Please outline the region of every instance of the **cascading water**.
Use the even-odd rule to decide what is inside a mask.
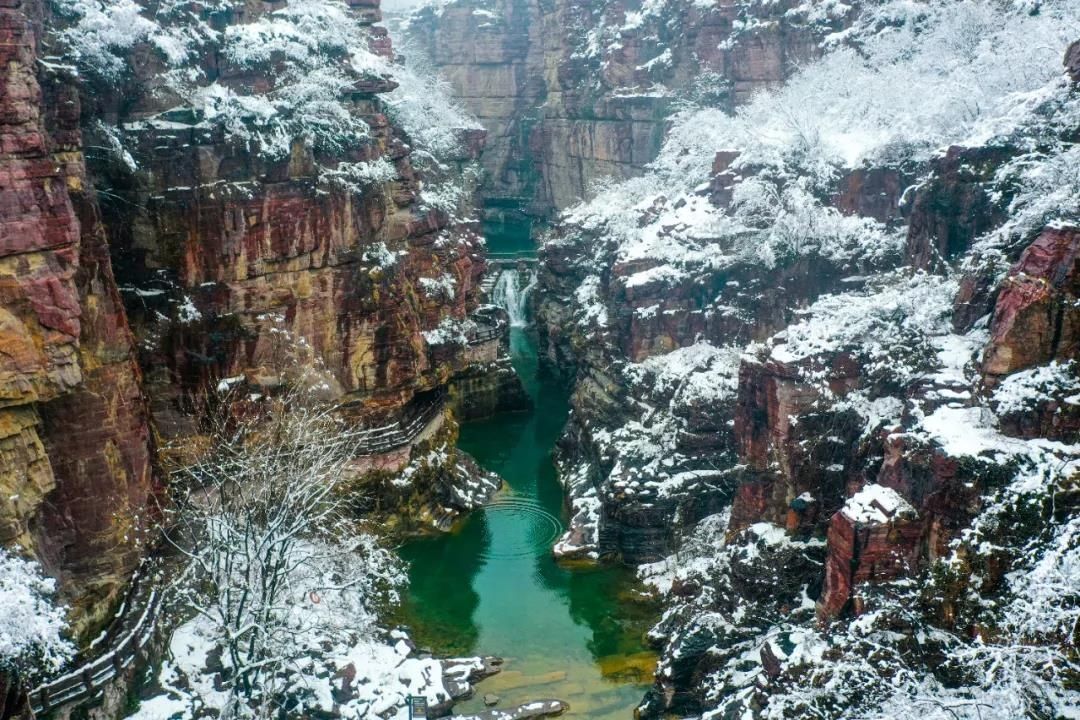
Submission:
[[[537,283],[537,274],[535,270],[528,270],[527,281],[524,287],[520,286],[521,276],[527,271],[517,268],[508,268],[502,270],[492,291],[492,302],[506,310],[510,319],[511,327],[524,327],[528,325],[528,299]]]

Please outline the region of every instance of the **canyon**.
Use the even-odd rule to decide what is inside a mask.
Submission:
[[[0,9],[7,71],[0,83],[0,320],[0,543],[54,578],[72,642],[90,658],[140,590],[129,581],[164,558],[178,477],[214,452],[216,414],[242,425],[257,407],[302,384],[359,435],[363,451],[341,471],[362,539],[357,567],[393,610],[361,604],[336,637],[308,638],[310,693],[293,696],[285,717],[404,717],[415,693],[438,715],[616,717],[1067,717],[1076,707],[1077,472],[1080,467],[1080,183],[1080,30],[1075,0],[1004,4],[689,0],[438,0],[384,21],[378,0],[123,2],[8,0]],[[166,636],[154,640],[156,695],[125,669],[90,717],[188,717],[211,705],[229,673],[183,605]],[[40,676],[0,667],[0,717],[27,717]],[[411,563],[406,581],[391,579],[395,561],[382,542]]]
[[[838,155],[865,139],[827,126],[836,111],[799,92],[832,92],[844,65],[778,92],[778,102],[754,93],[777,86],[828,48],[821,38],[877,32],[891,22],[846,6],[813,14],[806,4],[647,3],[547,4],[455,2],[417,12],[407,29],[497,141],[485,162],[491,178],[485,207],[553,217],[552,229],[542,234],[536,312],[541,356],[548,371],[572,381],[571,415],[556,458],[571,504],[571,525],[553,552],[568,561],[608,559],[642,566],[642,577],[668,598],[666,615],[650,635],[663,654],[654,689],[637,711],[645,716],[786,712],[835,712],[827,693],[807,688],[840,677],[878,687],[855,669],[816,670],[805,654],[815,644],[841,656],[864,642],[850,628],[865,616],[884,627],[936,627],[963,634],[964,592],[992,596],[1003,587],[1002,556],[972,549],[972,532],[1003,532],[999,513],[1013,513],[1021,477],[1042,477],[1050,485],[1030,498],[1036,516],[1060,501],[1073,513],[1074,409],[1053,389],[1022,405],[1005,400],[1019,385],[1043,382],[1069,387],[1075,350],[1068,288],[1075,274],[1073,232],[1075,205],[1071,180],[1045,189],[1058,202],[1027,214],[1034,201],[1009,183],[1034,142],[1064,163],[1075,127],[1074,45],[1067,35],[1044,75],[1059,99],[1031,105],[1032,121],[1012,132],[927,154],[898,146],[816,176],[815,144],[839,133]],[[901,617],[891,592],[918,577],[923,598],[938,593],[921,615]],[[681,114],[671,97],[689,98],[712,73],[710,110]],[[845,61],[877,69],[872,51]],[[856,78],[839,95],[859,103]],[[736,114],[730,130],[713,108]]]
[[[489,139],[482,160],[487,178],[482,192],[485,211],[494,218],[506,213],[547,217],[589,196],[593,183],[637,176],[659,153],[665,134],[665,123],[683,101],[705,99],[729,110],[758,91],[779,85],[799,64],[811,60],[818,52],[815,38],[831,26],[813,26],[791,12],[794,3],[777,3],[760,11],[759,27],[748,33],[733,33],[742,18],[739,3],[680,3],[665,8],[666,13],[646,13],[631,3],[613,2],[593,3],[498,0],[492,2],[435,4],[413,13],[403,30],[411,49],[421,53],[448,83],[455,98],[484,125]],[[842,26],[843,15],[833,22]]]

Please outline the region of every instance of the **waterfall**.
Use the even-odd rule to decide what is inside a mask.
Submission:
[[[520,277],[524,271],[517,268],[509,268],[502,270],[492,291],[492,302],[506,310],[509,316],[511,325],[515,327],[525,327],[528,323],[527,311],[528,307],[528,299],[537,282],[537,274],[535,270],[528,271],[528,279],[524,288],[520,287]]]

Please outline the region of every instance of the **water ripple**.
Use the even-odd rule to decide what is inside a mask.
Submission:
[[[512,527],[492,535],[499,538],[497,544],[487,546],[481,556],[484,560],[499,560],[538,556],[547,553],[564,530],[559,518],[547,511],[537,502],[528,498],[512,497],[503,497],[494,500],[484,508],[486,522],[490,525],[506,523]]]

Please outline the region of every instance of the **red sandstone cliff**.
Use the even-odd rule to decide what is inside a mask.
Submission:
[[[62,594],[75,608],[76,631],[83,631],[99,622],[115,601],[142,553],[143,531],[152,521],[156,485],[152,468],[153,445],[132,338],[113,275],[105,237],[84,165],[79,126],[79,99],[72,78],[39,61],[39,44],[43,29],[43,3],[25,0],[0,7],[5,71],[0,87],[0,107],[3,111],[0,198],[0,313],[2,317],[0,389],[3,465],[0,469],[0,543],[17,545],[36,556],[61,582]]]
[[[397,86],[390,77],[359,73],[333,100],[351,122],[367,128],[366,141],[338,151],[295,137],[285,157],[262,152],[257,144],[204,121],[167,82],[168,57],[149,40],[138,40],[117,56],[126,69],[112,81],[96,76],[90,66],[77,79],[55,62],[41,62],[41,38],[51,36],[51,53],[64,47],[57,35],[73,19],[53,17],[35,0],[2,7],[6,73],[0,86],[3,180],[0,186],[0,445],[4,460],[0,472],[0,543],[20,545],[60,579],[79,633],[104,619],[143,552],[156,507],[155,436],[176,452],[200,432],[198,413],[222,380],[241,376],[254,388],[275,386],[283,352],[320,365],[328,392],[345,402],[361,424],[378,424],[478,359],[468,343],[477,330],[471,319],[484,252],[466,217],[471,199],[465,186],[454,207],[424,204],[421,189],[439,178],[421,175],[412,164],[414,141],[378,97]],[[254,69],[232,63],[211,42],[193,60],[204,77],[256,98],[276,90],[282,59]],[[255,22],[281,7],[237,6],[226,12],[199,5],[170,31],[192,21],[215,38],[232,27]],[[372,55],[389,59],[393,52],[373,1],[342,4],[364,33]],[[483,133],[464,127],[453,151],[436,168],[455,182],[483,145]],[[348,168],[377,169],[353,182]],[[82,149],[93,145],[89,172]]]
[[[759,224],[740,222],[747,205],[783,196],[794,185],[813,183],[814,168],[770,165],[771,137],[727,131],[726,118],[703,111],[692,117],[719,127],[715,136],[743,138],[755,154],[712,144],[709,134],[679,125],[646,183],[624,183],[562,217],[541,251],[540,332],[545,360],[575,377],[574,414],[561,446],[561,468],[575,517],[557,552],[612,556],[644,567],[669,604],[652,637],[663,652],[655,688],[640,709],[643,715],[758,712],[784,701],[776,716],[800,716],[823,683],[847,681],[847,654],[862,661],[858,635],[871,625],[906,641],[917,627],[942,628],[976,644],[989,634],[1008,570],[1030,562],[1020,538],[1040,521],[1053,525],[1071,512],[1077,437],[1075,192],[1065,174],[1051,187],[1034,190],[1015,180],[1016,169],[1034,161],[1023,134],[1030,131],[1057,154],[1071,151],[1076,115],[1060,109],[1075,98],[1075,45],[1066,56],[1066,76],[1050,65],[1046,105],[1032,105],[1032,122],[1012,136],[926,154],[917,163],[894,154],[854,167],[838,163],[814,191],[815,214],[775,213]],[[814,232],[838,217],[869,220],[853,232],[853,253],[826,253],[813,245]],[[799,250],[765,257],[755,251],[789,229]],[[779,646],[808,636],[828,647],[824,660]],[[842,716],[851,703],[825,695],[822,716]],[[1045,196],[1055,199],[1026,216],[1022,208]],[[682,156],[694,180],[679,186]],[[1014,506],[1001,498],[1027,481]],[[843,84],[843,70],[835,65],[830,80]],[[875,227],[888,239],[876,253]]]
[[[482,247],[471,226],[454,219],[445,210],[420,204],[422,178],[412,164],[413,141],[389,117],[380,96],[398,86],[391,78],[361,76],[333,102],[370,129],[364,141],[334,149],[295,138],[288,155],[277,157],[252,147],[251,141],[205,121],[201,111],[168,94],[137,93],[160,82],[167,68],[137,60],[152,49],[138,44],[128,51],[134,74],[119,91],[94,84],[94,117],[108,119],[134,163],[98,162],[92,167],[106,193],[102,199],[111,251],[137,334],[159,428],[169,437],[192,431],[183,415],[199,403],[198,395],[224,378],[244,375],[256,384],[271,381],[283,332],[323,365],[331,392],[368,411],[397,410],[418,393],[438,388],[467,363],[462,336],[469,334],[468,315],[476,306],[476,284],[484,268]],[[197,51],[207,79],[248,97],[271,96],[284,80],[273,71],[239,65],[211,44]],[[370,25],[379,19],[377,4],[352,4],[349,11],[376,55],[393,56],[385,30]],[[228,29],[260,22],[267,14],[235,6],[226,17],[207,7],[202,14]],[[334,178],[350,166],[385,167],[387,175],[360,187]],[[484,140],[480,133],[462,130],[458,153],[447,162],[464,164],[474,160]],[[439,327],[463,328],[438,342]]]

